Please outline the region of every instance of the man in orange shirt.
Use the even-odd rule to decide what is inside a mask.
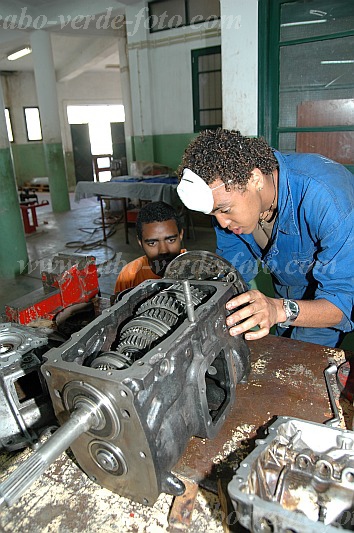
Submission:
[[[181,243],[183,236],[183,229],[179,218],[175,210],[168,204],[162,201],[147,203],[139,212],[136,223],[137,237],[140,245],[146,254],[130,262],[122,269],[117,278],[115,286],[115,294],[136,286],[148,279],[161,279],[165,272],[167,266],[173,259],[187,250],[181,249]]]

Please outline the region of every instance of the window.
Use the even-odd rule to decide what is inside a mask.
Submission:
[[[220,4],[219,0],[156,0],[149,3],[149,26],[150,32],[155,32],[188,25],[197,24],[203,22],[216,20],[220,18]]]
[[[268,48],[268,59],[264,55],[260,70],[260,82],[259,91],[260,103],[266,102],[259,118],[260,134],[265,136],[272,146],[284,152],[318,152],[347,166],[350,170],[354,170],[354,5],[353,0],[340,0],[333,2],[326,0],[262,0],[260,16],[260,50]],[[261,16],[269,17],[269,31],[265,32]],[[269,42],[264,41],[266,32],[269,36]]]
[[[8,135],[9,142],[13,142],[14,140],[12,126],[11,121],[10,110],[7,108],[5,108],[5,116],[6,124]]]
[[[206,129],[215,129],[222,126],[222,92],[221,69],[221,46],[206,48],[196,50],[192,50],[192,71],[193,93],[194,131],[197,132]]]
[[[24,108],[27,137],[28,141],[38,141],[42,140],[42,135],[39,111],[38,107],[26,107]]]

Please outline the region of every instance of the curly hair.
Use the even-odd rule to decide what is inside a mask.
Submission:
[[[184,153],[181,164],[177,171],[180,180],[184,169],[188,168],[197,174],[209,185],[217,179],[221,179],[226,186],[233,185],[244,190],[254,168],[258,168],[265,174],[271,174],[278,166],[273,150],[263,138],[251,138],[243,136],[239,131],[219,128],[215,130],[203,130],[188,146]]]
[[[164,222],[170,220],[175,220],[179,234],[182,229],[182,223],[180,218],[174,208],[170,205],[162,201],[157,201],[155,202],[151,202],[143,206],[139,212],[137,217],[136,224],[136,230],[138,238],[141,242],[142,238],[142,225],[146,223],[160,222]]]

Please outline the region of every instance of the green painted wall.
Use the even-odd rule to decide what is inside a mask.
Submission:
[[[134,154],[135,160],[140,161],[144,161],[157,162],[154,158],[153,136],[134,136]]]
[[[43,143],[38,143],[16,144],[12,143],[11,148],[13,157],[16,180],[18,187],[35,177],[45,177],[47,174]]]
[[[181,161],[182,156],[184,151],[190,142],[198,134],[192,133],[187,134],[171,134],[148,136],[143,137],[137,136],[129,138],[126,144],[128,162],[135,160],[153,161],[170,167],[176,170]],[[46,164],[44,152],[44,145],[41,143],[11,144],[17,184],[19,187],[33,178],[47,176]],[[73,156],[72,152],[65,152],[65,163],[69,190],[74,190],[76,183]]]
[[[12,157],[10,148],[4,148],[0,150],[0,181],[2,194],[0,196],[0,210],[1,214],[0,221],[0,277],[7,278],[13,278],[25,272],[28,264],[28,257],[22,220],[13,169]]]
[[[17,144],[11,144],[11,148],[13,157],[16,179],[17,185],[20,186],[36,177],[47,177],[48,175],[46,168],[46,164],[44,150],[44,146],[42,142],[37,143]],[[73,152],[65,152],[65,163],[68,186],[70,191],[75,190],[76,183],[73,156]]]
[[[188,134],[179,134],[159,135],[155,135],[153,139],[154,145],[155,161],[168,166],[175,170],[176,170],[180,163],[184,152],[191,140],[195,138],[197,134],[193,133]]]
[[[70,210],[70,201],[68,192],[68,188],[66,176],[66,172],[64,158],[62,143],[46,143],[44,146],[44,150],[47,168],[47,175],[49,179],[50,187],[50,192],[52,208],[54,213]]]
[[[75,170],[73,152],[65,152],[64,155],[66,172],[67,178],[68,188],[70,192],[74,192],[76,185],[76,181]]]
[[[143,138],[137,136],[133,138],[134,154],[134,160],[142,160],[151,161],[169,166],[174,170],[176,170],[181,161],[184,151],[190,142],[197,134],[193,133],[187,134],[168,134],[162,135],[146,136]]]

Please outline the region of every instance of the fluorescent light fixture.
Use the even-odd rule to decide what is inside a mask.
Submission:
[[[349,59],[347,60],[325,60],[321,61],[321,64],[325,65],[326,64],[352,64],[354,63],[354,59]]]
[[[31,53],[32,51],[30,47],[26,47],[14,52],[7,56],[7,59],[11,61],[16,60],[27,55]]]
[[[314,24],[323,23],[327,22],[327,19],[318,19],[320,20],[316,20],[302,21],[294,22],[284,23],[279,26],[283,27],[287,27],[305,25]]]

